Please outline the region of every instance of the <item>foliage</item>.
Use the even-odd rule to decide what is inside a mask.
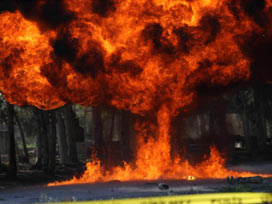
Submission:
[[[222,187],[220,190],[219,188],[219,192],[252,192],[252,188],[247,185],[228,185],[230,186]]]
[[[40,194],[39,203],[55,203],[64,202],[60,200],[59,199],[47,196],[47,194],[43,193]],[[78,201],[76,197],[74,196],[70,199],[64,201],[67,201],[72,202],[76,202]]]
[[[27,106],[23,107],[15,106],[15,110],[18,117],[23,127],[24,131],[26,135],[26,139],[29,138],[34,138],[37,133],[38,129],[38,122],[37,117],[34,112],[34,107]]]
[[[55,199],[52,197],[47,196],[45,193],[41,193],[40,195],[39,202],[42,203],[50,203],[61,202],[57,199]]]
[[[7,124],[7,109],[6,102],[3,95],[0,93],[0,124]]]
[[[262,188],[263,191],[266,192],[272,192],[272,185],[270,184],[268,185],[264,185]]]

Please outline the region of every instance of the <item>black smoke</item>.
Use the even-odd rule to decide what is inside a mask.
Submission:
[[[92,12],[97,14],[102,17],[108,17],[110,14],[111,13],[115,11],[116,9],[116,5],[114,1],[115,0],[93,0],[92,5]]]
[[[14,5],[15,3],[16,7],[22,14],[26,19],[38,22],[41,29],[56,29],[57,27],[65,25],[72,21],[75,17],[75,15],[70,11],[68,11],[64,4],[64,0],[52,0],[44,1],[46,2],[42,4],[40,0],[14,0]]]
[[[1,0],[0,3],[0,14],[6,11],[13,12],[16,10],[16,6],[14,2],[10,0]]]

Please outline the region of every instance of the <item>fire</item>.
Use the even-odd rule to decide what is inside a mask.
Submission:
[[[219,86],[224,87],[234,83],[245,81],[249,79],[251,61],[243,51],[244,41],[250,33],[262,33],[265,31],[236,4],[230,5],[227,1],[219,1],[155,0],[151,1],[143,0],[132,1],[110,0],[101,1],[97,0],[69,0],[55,2],[38,1],[33,7],[33,16],[24,12],[24,4],[19,4],[19,10],[14,13],[5,12],[0,15],[0,43],[1,61],[0,65],[1,79],[0,90],[11,103],[22,105],[27,104],[36,106],[43,109],[51,109],[61,106],[66,103],[76,103],[84,105],[105,104],[130,111],[136,114],[144,115],[148,112],[153,112],[163,104],[168,105],[173,116],[178,110],[191,104],[199,94],[194,90],[203,85],[211,87]],[[50,7],[55,9],[58,20],[48,18],[43,14],[50,11]],[[235,7],[239,13],[234,15],[231,6]],[[236,19],[238,14],[243,20]],[[267,12],[270,8],[265,8],[263,12]]]
[[[193,176],[188,176],[187,180],[191,181],[195,180],[195,177]]]
[[[1,47],[0,52],[1,57],[0,64],[1,69],[0,78],[0,86],[1,91],[5,96],[7,100],[13,101],[20,105],[37,103],[37,106],[46,107],[49,105],[56,108],[60,104],[64,104],[56,93],[52,92],[53,88],[45,77],[41,73],[42,66],[46,63],[53,63],[49,53],[52,52],[52,48],[49,44],[50,37],[55,37],[55,33],[53,31],[47,32],[42,36],[37,26],[33,23],[25,20],[18,11],[14,13],[3,13],[0,17],[0,28],[1,32],[0,43]],[[17,94],[20,90],[23,90],[23,94]]]
[[[77,103],[85,106],[96,105],[105,105],[126,110],[144,117],[146,121],[139,121],[136,125],[138,144],[136,162],[126,163],[121,167],[114,168],[110,171],[103,169],[103,165],[94,157],[87,165],[87,170],[80,179],[76,178],[66,183],[78,183],[102,181],[117,179],[122,181],[143,179],[147,180],[163,178],[167,179],[188,178],[202,178],[206,177],[221,178],[231,175],[252,175],[248,173],[233,172],[224,168],[224,161],[216,149],[212,147],[209,159],[195,167],[191,166],[188,162],[178,156],[172,157],[169,132],[171,120],[181,110],[185,112],[207,91],[221,90],[251,80],[272,81],[270,68],[272,64],[270,55],[272,32],[271,0],[251,0],[246,3],[242,0],[119,0],[58,0],[46,1],[42,0],[32,1],[28,4],[19,0],[15,2],[18,8],[16,12],[4,12],[0,14],[0,91],[10,103],[21,105],[33,105],[42,109],[53,109],[68,103]]]
[[[165,107],[158,112],[157,119],[159,126],[156,139],[151,136],[150,135],[145,143],[144,139],[146,135],[138,135],[138,149],[135,163],[124,163],[122,167],[118,166],[110,170],[106,170],[98,159],[93,154],[92,161],[86,164],[86,170],[80,178],[75,177],[72,179],[67,181],[50,183],[49,186],[62,185],[78,184],[100,182],[106,182],[114,180],[124,181],[168,179],[184,179],[192,181],[198,178],[225,178],[229,176],[237,177],[242,176],[254,176],[257,175],[249,172],[236,172],[225,168],[225,160],[216,148],[213,145],[210,150],[210,155],[208,159],[194,166],[190,165],[188,161],[178,156],[171,160],[170,151],[171,148],[169,142],[170,142],[169,127],[170,123],[169,110]],[[264,176],[271,176],[269,175],[261,175]],[[146,131],[141,131],[142,133]]]

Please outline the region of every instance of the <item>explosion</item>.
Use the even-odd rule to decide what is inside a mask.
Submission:
[[[245,176],[255,176],[255,174],[248,172],[237,172],[230,170],[228,170],[224,167],[225,161],[214,146],[211,147],[210,157],[206,160],[193,167],[187,160],[182,160],[178,154],[173,160],[170,154],[170,136],[168,132],[169,124],[169,117],[167,108],[164,108],[158,112],[158,117],[159,129],[157,139],[149,137],[147,143],[144,140],[143,130],[138,137],[138,149],[135,163],[125,163],[121,168],[120,166],[114,167],[110,170],[105,169],[99,160],[93,154],[92,161],[87,163],[86,170],[82,176],[78,178],[74,176],[73,179],[67,181],[50,183],[49,186],[78,184],[100,182],[107,182],[116,180],[123,181],[170,179],[178,179],[195,180],[195,178],[224,178],[234,176],[234,177]],[[271,175],[261,175],[266,177]]]
[[[194,168],[177,156],[171,159],[170,152],[171,148],[169,131],[171,120],[180,110],[185,111],[209,90],[221,90],[251,81],[271,81],[272,53],[272,0],[158,0],[62,0],[16,0],[15,4],[18,9],[14,12],[4,12],[0,14],[0,91],[10,103],[21,105],[33,105],[41,109],[53,109],[68,103],[74,103],[86,106],[106,105],[129,111],[147,119],[136,124],[138,146],[135,164],[126,163],[121,167],[114,168],[111,172],[104,170],[99,161],[93,157],[93,161],[87,164],[87,170],[79,180],[75,178],[70,182],[75,183],[106,181],[114,179],[122,180],[155,179],[161,178],[172,179],[188,177],[202,178],[207,177],[220,178],[230,175],[251,175],[247,173],[239,173],[226,170],[220,154],[212,147],[210,158]],[[148,135],[147,127],[155,131],[155,135]]]

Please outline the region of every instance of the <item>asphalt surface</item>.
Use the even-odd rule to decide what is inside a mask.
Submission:
[[[28,186],[24,187],[20,186],[16,186],[5,189],[0,189],[0,204],[31,203],[41,203],[51,201],[63,201],[76,200],[80,201],[87,200],[101,200],[106,199],[129,198],[142,197],[157,196],[174,195],[217,192],[221,190],[219,189],[226,188],[228,185],[225,179],[213,180],[215,179],[206,179],[206,180],[184,181],[186,180],[174,181],[144,181],[124,182],[114,181],[106,183],[87,184],[77,185],[63,186],[49,187],[40,185]],[[261,173],[272,174],[272,162],[268,163],[260,164],[237,165],[229,168],[231,169],[236,170],[250,171],[256,173]],[[265,178],[263,185],[272,185],[272,178]],[[169,189],[160,189],[158,185],[160,183],[166,183],[169,187]],[[263,188],[256,188],[259,192]]]

